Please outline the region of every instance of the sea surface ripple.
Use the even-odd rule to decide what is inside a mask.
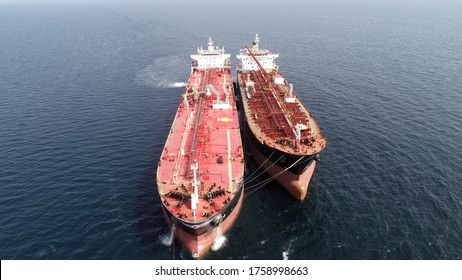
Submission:
[[[232,55],[233,70],[237,63],[234,55],[258,33],[262,39],[261,46],[279,54],[280,69],[315,117],[328,141],[314,175],[306,201],[296,202],[275,182],[247,197],[238,220],[226,236],[227,241],[219,250],[210,252],[206,258],[215,259],[460,259],[462,255],[462,36],[462,6],[454,1],[446,0],[438,4],[427,1],[423,4],[373,1],[295,1],[262,5],[259,1],[238,5],[215,4],[205,11],[192,3],[162,2],[152,4],[145,1],[104,3],[0,3],[0,228],[0,259],[191,259],[190,254],[180,245],[165,247],[159,237],[168,235],[156,188],[156,166],[189,73],[190,55],[210,37]],[[255,170],[255,163],[248,161],[250,171]]]

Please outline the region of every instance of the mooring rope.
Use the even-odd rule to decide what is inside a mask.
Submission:
[[[260,175],[264,173],[275,164],[285,155],[283,153],[280,157],[267,168],[264,170],[259,174],[250,180],[247,181],[247,183],[248,183],[254,180],[260,176]],[[266,162],[265,160],[264,164]],[[261,164],[260,166],[262,166]]]
[[[244,182],[245,183],[249,182],[249,181],[251,178],[263,165],[264,164],[267,162],[276,151],[275,149],[272,154],[268,157],[267,158],[253,173],[249,176],[248,177]],[[263,173],[261,173],[257,175],[257,177],[261,175]]]
[[[251,192],[245,194],[245,197],[249,196],[249,195],[254,193],[256,191],[269,183],[286,171],[294,166],[306,156],[303,156],[298,159],[298,160],[288,167],[274,175],[269,178],[264,180],[261,182],[257,183],[254,185],[246,188],[245,191],[247,192],[250,190]]]

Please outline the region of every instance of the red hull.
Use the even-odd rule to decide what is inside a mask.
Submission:
[[[247,139],[253,156],[256,161],[269,175],[275,179],[296,199],[302,200],[306,197],[308,186],[314,171],[319,154],[326,146],[326,141],[315,119],[302,102],[292,86],[278,70],[278,66],[273,62],[279,55],[258,47],[260,39],[257,34],[251,48],[243,48],[237,57],[241,62],[237,69],[237,81],[246,120]]]
[[[157,169],[157,185],[166,219],[170,226],[176,225],[176,238],[196,255],[200,256],[211,246],[217,235],[220,226],[223,232],[227,230],[236,217],[242,202],[244,167],[242,145],[229,60],[230,55],[224,53],[224,49],[215,48],[210,37],[207,50],[198,49],[198,55],[192,55],[192,64],[191,73],[166,141]]]
[[[201,258],[211,247],[216,238],[221,234],[225,234],[228,230],[233,224],[237,218],[241,208],[244,195],[243,196],[243,192],[236,206],[229,216],[221,223],[221,227],[216,227],[210,231],[200,235],[195,235],[188,232],[180,228],[176,228],[175,235],[176,239],[184,245],[192,254],[193,258]],[[170,228],[171,228],[172,222],[168,216],[164,208],[164,216]]]
[[[309,167],[301,174],[295,174],[286,169],[286,171],[278,165],[267,159],[267,157],[260,153],[259,150],[254,147],[252,143],[248,143],[253,157],[258,164],[261,165],[263,170],[265,170],[268,175],[274,178],[295,198],[301,201],[305,199],[314,170],[315,170],[316,162],[317,161],[313,160]]]

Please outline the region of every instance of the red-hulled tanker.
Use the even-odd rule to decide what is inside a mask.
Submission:
[[[321,133],[320,128],[311,114],[302,103],[293,88],[278,71],[278,66],[273,62],[279,55],[259,48],[259,39],[257,34],[251,49],[247,48],[243,49],[237,57],[241,62],[237,71],[237,80],[245,115],[246,137],[253,157],[263,170],[275,179],[298,200],[303,200],[307,194],[308,186],[315,168],[320,153],[326,146],[326,140]]]
[[[244,168],[243,153],[237,111],[235,103],[230,64],[230,54],[225,54],[224,50],[213,46],[213,42],[210,37],[207,49],[198,48],[198,55],[192,55],[191,73],[159,162],[157,172],[157,185],[165,217],[169,226],[175,228],[175,237],[191,251],[194,257],[199,257],[209,249],[217,238],[228,230],[235,220],[241,208],[243,197],[243,182]]]

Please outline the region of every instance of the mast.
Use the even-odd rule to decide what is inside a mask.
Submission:
[[[252,57],[258,66],[259,68],[259,70],[262,74],[266,82],[269,86],[271,82],[271,75],[266,72],[261,65],[258,60],[250,50],[247,46],[245,48],[247,49],[249,53]]]
[[[258,33],[256,33],[256,36],[254,41],[253,42],[253,49],[257,51],[259,50],[259,46],[260,38],[258,37]]]

